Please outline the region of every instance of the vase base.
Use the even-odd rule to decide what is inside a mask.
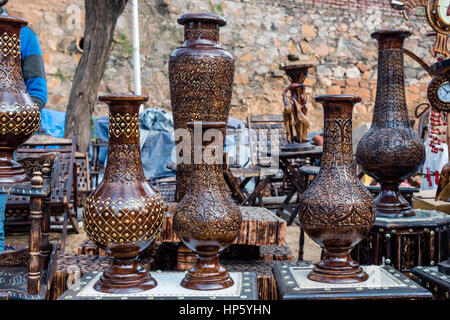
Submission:
[[[20,183],[29,182],[30,178],[20,164],[13,160],[6,159],[0,159],[0,183],[11,183],[9,184]]]
[[[199,276],[188,272],[185,276],[181,283],[181,286],[188,289],[197,290],[219,290],[228,288],[234,285],[234,282],[228,272],[216,276],[212,276],[207,274]]]
[[[103,293],[122,294],[138,293],[152,289],[156,287],[157,283],[155,279],[149,275],[147,279],[142,279],[139,281],[128,281],[114,282],[109,280],[107,281],[104,280],[103,277],[95,283],[94,288],[95,290]]]
[[[339,284],[344,284],[357,283],[361,282],[366,281],[369,277],[367,273],[363,271],[361,267],[352,268],[351,270],[330,270],[319,268],[316,265],[314,268],[307,276],[308,279],[313,281],[326,283]]]
[[[94,289],[100,292],[118,294],[125,294],[136,293],[149,290],[157,286],[157,282],[150,274],[148,270],[135,263],[130,270],[117,268],[117,266],[113,263],[112,267],[104,272],[98,281],[94,285]]]
[[[374,211],[375,211],[377,217],[389,217],[393,218],[406,217],[415,216],[415,211],[409,206],[401,208],[396,207],[392,208],[391,208],[384,206],[378,207],[380,206],[375,205]]]

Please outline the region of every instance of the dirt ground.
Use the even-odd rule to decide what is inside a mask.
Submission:
[[[298,225],[297,227],[294,222],[291,226],[287,227],[286,238],[286,243],[290,248],[294,256],[294,260],[298,258],[299,239],[300,231]],[[316,262],[320,261],[320,255],[321,251],[319,246],[310,239],[309,237],[305,236],[304,256],[304,260]],[[66,248],[65,252],[68,253],[76,254],[79,244],[86,239],[86,235],[82,229],[79,234],[69,233],[66,240]],[[21,235],[6,235],[6,242],[14,246],[28,245],[29,236],[26,233]],[[51,233],[50,236],[51,241],[55,241],[59,242],[61,238],[61,233]]]

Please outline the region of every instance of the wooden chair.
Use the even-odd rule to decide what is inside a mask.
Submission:
[[[96,187],[98,185],[99,181],[99,175],[104,173],[105,169],[105,165],[101,163],[100,162],[100,149],[106,147],[107,149],[108,145],[108,141],[103,140],[99,138],[94,139],[96,140],[91,141],[92,151],[91,170],[90,174],[91,174],[90,178],[91,186],[92,189]]]
[[[170,177],[166,178],[156,179],[156,188],[157,190],[160,194],[164,202],[175,202],[176,182],[176,177]]]
[[[282,115],[260,115],[258,116],[248,116],[247,121],[249,132],[250,157],[251,165],[247,170],[250,174],[241,171],[231,170],[232,174],[243,176],[244,178],[240,185],[241,191],[252,178],[255,180],[255,189],[240,205],[255,205],[258,199],[258,206],[264,206],[263,201],[263,190],[267,189],[270,184],[272,190],[267,196],[277,195],[279,194],[282,177],[280,176],[279,163],[271,157],[273,152],[279,152],[281,146],[285,145],[287,141],[286,131],[284,119]],[[273,188],[276,184],[279,188]]]
[[[62,232],[62,250],[64,250],[68,224],[70,222],[73,231],[79,233],[78,221],[77,220],[76,206],[72,195],[77,194],[77,184],[74,178],[75,166],[75,159],[76,137],[72,139],[56,138],[45,135],[36,135],[31,138],[16,151],[17,157],[21,158],[40,155],[50,152],[55,152],[59,155],[60,169],[60,173],[57,178],[57,183],[51,194],[49,207],[54,220],[50,222],[50,226],[63,226],[57,230]],[[29,201],[27,197],[11,196],[7,204],[5,214],[5,230],[10,231],[15,231],[26,228],[30,225],[29,217]],[[58,218],[63,216],[62,223]],[[57,231],[54,227],[51,231]]]
[[[84,153],[76,152],[75,155],[74,177],[76,177],[77,185],[76,192],[72,196],[77,208],[79,208],[83,206],[87,197],[90,193],[92,191],[90,178],[89,157],[88,152]]]
[[[4,252],[0,253],[0,272],[1,276],[0,287],[0,300],[39,300],[48,299],[50,286],[56,269],[56,261],[55,257],[58,245],[49,241],[49,227],[48,220],[50,212],[49,204],[52,187],[56,185],[56,180],[59,170],[59,159],[57,153],[48,153],[37,157],[30,157],[19,160],[32,181],[30,182],[12,185],[0,185],[1,192],[28,197],[29,212],[31,220],[29,247]]]

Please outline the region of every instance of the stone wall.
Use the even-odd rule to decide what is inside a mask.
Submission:
[[[157,106],[170,109],[169,83],[167,74],[169,55],[183,40],[183,28],[176,23],[177,16],[187,12],[211,12],[223,15],[229,23],[221,30],[221,44],[235,56],[236,62],[235,80],[231,115],[242,120],[250,114],[282,113],[281,91],[289,82],[279,69],[280,65],[312,61],[316,66],[307,79],[309,106],[309,116],[313,123],[312,130],[322,129],[322,108],[312,100],[318,94],[359,94],[364,102],[356,106],[354,116],[354,126],[371,120],[376,91],[377,53],[376,41],[370,37],[370,33],[379,28],[407,28],[414,34],[405,45],[430,64],[433,60],[429,51],[435,38],[426,36],[431,30],[426,21],[423,10],[416,10],[416,15],[405,21],[398,12],[390,8],[389,0],[172,0],[141,0],[139,9],[141,41],[143,93],[150,95],[148,106]],[[10,12],[25,17],[39,35],[43,48],[49,88],[48,109],[65,110],[73,74],[81,54],[76,50],[75,39],[83,35],[84,0],[48,0],[44,7],[39,0],[10,0],[8,6]],[[119,21],[114,46],[99,93],[133,93],[131,14],[131,0]],[[431,77],[413,60],[405,58],[407,100],[411,116],[415,105],[426,100],[426,89]],[[95,116],[106,115],[106,107],[98,104]]]

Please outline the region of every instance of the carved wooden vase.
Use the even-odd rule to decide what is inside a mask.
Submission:
[[[20,18],[0,15],[0,128],[0,183],[17,183],[29,181],[29,177],[19,163],[14,160],[14,151],[40,128],[40,110],[28,94],[27,89],[22,74],[20,43],[20,29],[28,24],[26,21]]]
[[[178,236],[188,248],[195,252],[197,257],[196,263],[186,274],[181,284],[185,288],[200,290],[214,290],[226,288],[233,285],[233,281],[229,274],[219,262],[219,254],[235,240],[240,231],[242,219],[241,213],[239,208],[229,195],[223,176],[222,162],[223,143],[215,141],[218,146],[214,158],[209,158],[204,149],[210,147],[203,142],[202,151],[202,163],[192,165],[191,177],[186,194],[178,205],[174,218],[174,228]],[[202,131],[204,132],[209,129],[217,129],[221,131],[226,127],[226,122],[203,122]],[[191,121],[188,126],[194,126]]]
[[[187,123],[193,121],[212,121],[227,122],[229,113],[234,72],[234,60],[231,54],[224,50],[219,43],[219,28],[226,25],[225,19],[217,15],[209,14],[192,13],[180,16],[176,22],[184,26],[184,45],[172,52],[169,63],[169,73],[171,101],[174,121],[175,135],[187,136],[178,129],[187,129]],[[190,177],[191,165],[186,161],[182,160],[183,154],[177,154],[177,180],[176,201],[180,202],[186,192]]]
[[[148,290],[156,286],[156,282],[149,273],[148,269],[138,263],[137,257],[152,241],[160,235],[165,221],[164,205],[162,199],[147,182],[142,167],[139,139],[139,118],[138,113],[140,104],[148,100],[147,96],[100,96],[99,100],[109,105],[109,140],[107,164],[103,179],[87,199],[84,206],[83,223],[87,236],[101,248],[113,256],[113,263],[103,274],[94,287],[97,291],[112,293],[128,293]]]
[[[404,75],[404,60],[403,45],[404,41],[411,33],[405,30],[383,30],[372,33],[372,37],[378,40],[379,47],[377,92],[371,129],[362,137],[357,147],[356,160],[365,173],[377,180],[381,185],[381,191],[375,200],[375,211],[377,216],[396,217],[412,216],[415,214],[408,202],[399,191],[399,184],[407,178],[421,170],[425,160],[425,149],[423,143],[411,126],[409,119],[405,96]]]
[[[350,251],[367,235],[375,220],[375,214],[373,210],[373,198],[357,177],[352,164],[352,112],[354,104],[360,102],[361,98],[357,96],[333,95],[329,96],[317,96],[315,101],[323,104],[324,112],[324,141],[321,167],[318,175],[302,195],[300,200],[299,219],[303,229],[323,250],[323,259],[315,265],[313,271],[306,276],[311,280],[330,283],[351,283],[365,281],[369,277],[350,256]]]

